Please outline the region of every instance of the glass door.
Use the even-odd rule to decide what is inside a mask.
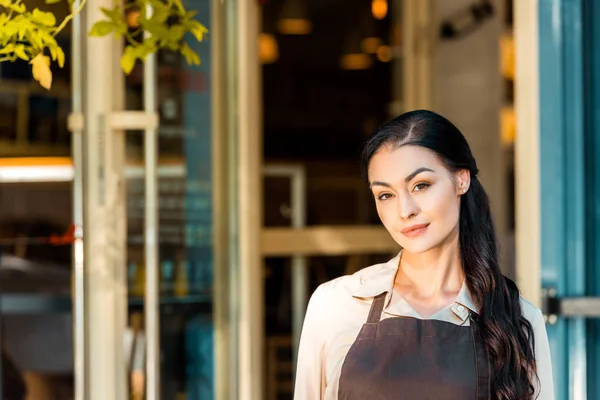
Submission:
[[[180,54],[161,50],[156,57],[156,73],[159,79],[151,79],[151,86],[146,82],[149,71],[140,63],[126,80],[127,109],[143,107],[149,96],[157,100],[156,108],[160,122],[156,131],[156,160],[149,164],[147,157],[149,149],[147,132],[133,130],[126,133],[126,161],[125,178],[127,210],[127,266],[128,328],[138,340],[150,339],[149,329],[157,329],[158,349],[151,362],[158,364],[159,384],[142,384],[152,377],[150,372],[132,358],[131,387],[135,398],[188,399],[214,399],[214,372],[213,273],[214,269],[213,238],[212,96],[213,91],[211,41],[199,43],[189,39],[188,43],[200,56],[202,63],[199,67],[189,67]],[[210,30],[211,3],[207,0],[187,1],[186,6],[198,12],[198,20]],[[156,229],[156,258],[152,267],[149,261],[149,242],[151,225]],[[146,357],[150,357],[150,341],[146,340]],[[153,190],[156,200],[149,199],[148,190]],[[134,353],[145,346],[135,343]],[[160,391],[156,395],[148,393],[146,389]],[[156,298],[156,304],[147,304],[150,298]],[[149,175],[156,175],[154,183]]]
[[[82,79],[82,99],[80,111],[72,114],[72,129],[80,135],[79,153],[74,150],[75,187],[80,189],[81,223],[83,235],[80,265],[75,270],[76,309],[80,318],[75,325],[78,342],[77,399],[209,399],[215,397],[216,390],[227,386],[229,376],[215,374],[222,363],[228,363],[229,328],[222,317],[228,306],[227,289],[228,249],[221,230],[223,209],[214,205],[214,198],[223,198],[229,183],[212,178],[228,173],[213,167],[217,162],[226,166],[222,156],[226,135],[224,105],[225,97],[216,93],[224,91],[221,72],[225,49],[214,46],[222,41],[223,5],[219,0],[189,0],[186,7],[197,12],[196,19],[209,29],[209,39],[200,43],[187,37],[189,46],[199,54],[202,65],[189,67],[179,54],[162,50],[135,66],[130,75],[124,76],[118,65],[123,46],[110,38],[83,38],[84,55],[80,71]],[[90,0],[83,26],[90,26],[100,16],[99,6],[111,7],[111,1]]]
[[[600,395],[597,379],[600,363],[598,344],[600,309],[599,267],[597,245],[599,234],[598,208],[599,167],[597,156],[600,133],[598,122],[598,96],[600,92],[598,69],[598,47],[600,36],[595,22],[600,15],[600,10],[595,2],[584,0],[539,1],[539,41],[541,192],[541,222],[542,292],[544,312],[548,321],[548,331],[552,353],[557,399],[593,399]]]

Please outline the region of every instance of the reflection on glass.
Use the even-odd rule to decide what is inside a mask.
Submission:
[[[210,41],[199,43],[190,38],[188,44],[201,56],[201,66],[189,67],[179,54],[169,51],[160,51],[158,55],[158,74],[157,87],[160,124],[158,131],[159,154],[158,181],[160,325],[161,361],[161,399],[213,399],[213,339],[212,294],[213,273],[212,256],[212,199],[211,164]],[[143,132],[128,132],[126,139],[126,151],[129,168],[127,175],[127,234],[128,246],[127,276],[129,299],[129,321],[131,336],[143,340],[143,317],[146,271],[144,260],[144,171],[138,167],[143,164]],[[138,64],[127,78],[127,109],[141,109],[143,104],[143,66]],[[188,1],[186,6],[198,12],[197,19],[210,29],[210,2],[206,0]],[[130,380],[133,397],[143,395],[143,370],[132,363]]]
[[[71,137],[67,129],[67,117],[70,111],[71,96],[70,77],[70,31],[66,30],[56,38],[66,54],[65,69],[53,68],[54,80],[51,90],[45,90],[32,79],[30,65],[25,61],[0,64],[0,303],[1,395],[4,400],[24,399],[22,391],[26,391],[31,398],[48,399],[73,399],[73,347],[71,305],[71,240],[58,240],[68,232],[72,221],[71,188],[72,170],[69,163]]]

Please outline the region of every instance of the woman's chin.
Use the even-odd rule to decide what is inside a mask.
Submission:
[[[412,254],[419,254],[424,253],[430,250],[435,247],[436,247],[436,243],[433,243],[429,240],[407,240],[405,239],[400,241],[395,241],[402,247],[403,251],[408,252]]]

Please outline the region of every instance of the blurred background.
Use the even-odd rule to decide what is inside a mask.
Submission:
[[[176,52],[160,51],[153,62],[138,65],[125,77],[118,65],[122,44],[109,38],[86,38],[85,31],[100,15],[99,6],[112,7],[111,0],[89,0],[80,22],[58,36],[67,58],[65,69],[54,68],[54,83],[48,92],[33,81],[27,62],[0,63],[0,305],[1,380],[3,399],[222,399],[275,400],[292,399],[296,347],[307,301],[318,284],[393,257],[399,250],[379,222],[369,190],[360,175],[359,156],[363,142],[383,122],[403,112],[420,108],[434,109],[454,122],[469,140],[490,198],[500,241],[503,272],[518,282],[524,296],[544,310],[551,345],[557,399],[600,399],[600,252],[600,213],[600,165],[594,156],[600,149],[600,40],[600,6],[593,0],[189,0],[183,2],[210,31],[203,42],[188,41],[203,61],[200,66],[188,66]]]

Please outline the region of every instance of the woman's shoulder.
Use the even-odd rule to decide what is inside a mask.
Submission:
[[[530,301],[522,296],[520,296],[520,303],[523,317],[525,318],[534,326],[537,324],[544,323],[543,318],[542,311],[535,305]]]
[[[357,297],[364,297],[360,294],[366,288],[381,286],[382,287],[387,287],[391,276],[392,281],[395,274],[395,266],[392,260],[384,263],[376,264],[363,268],[352,274],[347,274],[325,282],[319,285],[313,294],[312,298],[317,302],[350,299]]]

